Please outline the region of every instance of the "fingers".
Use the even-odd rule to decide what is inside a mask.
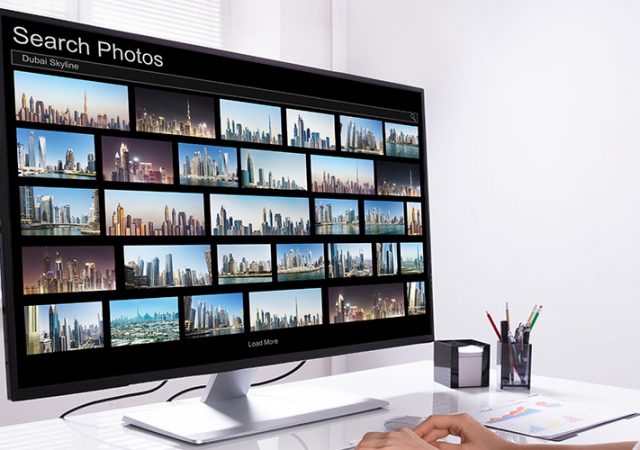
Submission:
[[[460,436],[465,425],[469,421],[470,417],[466,413],[450,415],[433,415],[424,421],[415,428],[415,433],[422,438],[428,441],[435,440],[444,437],[441,432],[445,431],[449,434]]]
[[[416,435],[412,429],[404,428],[399,430],[385,433],[371,432],[364,435],[362,440],[355,449],[359,450],[379,449],[400,450],[434,450],[434,447]]]
[[[445,442],[431,442],[430,444],[434,447],[440,450],[460,450],[460,445],[456,444],[453,444]]]
[[[415,433],[424,440],[428,442],[432,442],[446,437],[450,435],[449,431],[444,429],[434,429],[421,436],[419,433]]]

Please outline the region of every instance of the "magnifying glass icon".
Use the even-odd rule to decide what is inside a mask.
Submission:
[[[418,121],[417,114],[415,113],[410,113],[410,117],[413,122],[417,122]]]

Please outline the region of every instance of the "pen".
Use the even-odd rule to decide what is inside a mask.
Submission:
[[[498,340],[501,340],[502,338],[500,333],[497,328],[495,323],[492,317],[488,311],[485,311],[488,319],[498,338]]]
[[[532,321],[530,326],[530,330],[532,330],[534,325],[536,322],[539,316],[542,309],[542,305],[540,305]]]

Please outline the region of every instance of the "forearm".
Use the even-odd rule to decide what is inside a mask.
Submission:
[[[586,450],[632,450],[636,444],[636,442],[620,442],[618,443],[597,444],[591,445],[550,445],[530,444],[518,445],[512,450]]]

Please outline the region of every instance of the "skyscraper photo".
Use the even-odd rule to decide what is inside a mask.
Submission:
[[[283,141],[281,119],[281,108],[277,106],[237,101],[225,99],[220,99],[220,105],[221,125],[222,129],[221,138],[227,140],[279,145],[283,145]]]
[[[302,289],[256,292],[250,292],[249,297],[251,324],[251,331],[258,331],[322,325],[322,296],[320,287],[310,289]]]
[[[188,296],[184,296],[184,305],[185,333],[187,338],[195,338],[226,335],[235,334],[244,332],[244,317],[243,294],[239,292],[237,293],[230,293]]]
[[[381,155],[383,154],[383,142],[382,121],[348,116],[340,116],[341,138],[341,150],[349,152],[367,153]]]
[[[302,154],[241,148],[241,181],[242,187],[281,190],[307,190],[307,180],[306,157]]]
[[[102,302],[34,305],[24,307],[25,323],[26,353],[30,355],[90,349],[104,347],[104,332],[102,306]]]
[[[18,176],[25,177],[57,178],[72,179],[95,179],[96,173],[95,151],[94,139],[93,135],[77,133],[21,128],[17,128],[16,132],[17,148]]]
[[[396,275],[398,272],[398,265],[397,260],[398,256],[397,243],[376,243],[376,250],[377,272],[377,276],[385,276]]]
[[[211,272],[211,250],[209,245],[151,245],[149,246],[124,246],[124,281],[125,289],[142,289],[162,287],[184,287],[212,285]]]
[[[24,295],[41,294],[51,294],[111,290],[116,290],[116,278],[114,256],[114,249],[110,246],[46,246],[42,247],[22,247],[23,275]]]
[[[412,164],[383,161],[379,161],[376,165],[376,169],[377,191],[378,195],[400,196],[407,197],[420,197],[422,191],[421,184],[420,167],[416,164]]]
[[[163,297],[161,298],[151,298],[109,301],[110,317],[111,346],[115,347],[175,341],[180,340],[179,326],[178,297]]]
[[[309,204],[306,198],[262,196],[212,194],[210,197],[212,236],[306,236],[310,234]]]
[[[107,220],[107,235],[112,236],[201,236],[205,235],[204,209],[204,199],[202,194],[194,193],[139,191],[105,190],[105,204]]]
[[[219,285],[234,284],[259,283],[272,282],[271,246],[267,244],[229,244],[229,245],[217,245],[218,271],[218,281]]]
[[[172,144],[169,142],[107,136],[102,136],[102,156],[103,176],[106,181],[158,184],[173,184],[174,175],[173,168]]]
[[[385,122],[385,154],[389,156],[409,158],[419,158],[419,150],[418,127],[409,125]]]
[[[374,166],[373,161],[360,159],[335,157],[318,155],[311,155],[312,189],[313,192],[346,194],[360,194],[375,195],[374,172]]]
[[[335,122],[334,115],[294,109],[286,109],[286,118],[288,126],[288,144],[292,147],[298,147],[309,148],[319,150],[335,150]]]
[[[207,186],[238,187],[238,172],[237,149],[230,147],[203,145],[201,144],[179,143],[180,185]]]
[[[341,323],[385,319],[404,316],[404,286],[401,282],[391,284],[361,285],[338,287],[330,287],[328,291],[331,323]]]
[[[21,121],[73,126],[129,131],[128,94],[127,86],[66,77],[28,72],[14,71],[14,87],[16,120]]]
[[[337,244],[335,243],[329,244],[329,264],[328,268],[329,278],[348,278],[373,276],[373,269],[372,244],[368,242],[366,243],[343,243]]]
[[[277,266],[277,279],[279,282],[286,281],[309,280],[325,279],[325,271],[324,245],[319,243],[297,243],[293,244],[276,244]]]
[[[136,131],[209,138],[215,138],[214,111],[214,100],[210,97],[183,92],[177,92],[136,87],[135,92],[136,124]]]
[[[404,204],[401,202],[385,201],[379,201],[364,201],[365,213],[365,234],[386,234],[399,235],[404,234],[405,229]]]
[[[100,234],[99,190],[95,189],[45,187],[25,185],[19,186],[21,235],[26,236],[94,236]]]

